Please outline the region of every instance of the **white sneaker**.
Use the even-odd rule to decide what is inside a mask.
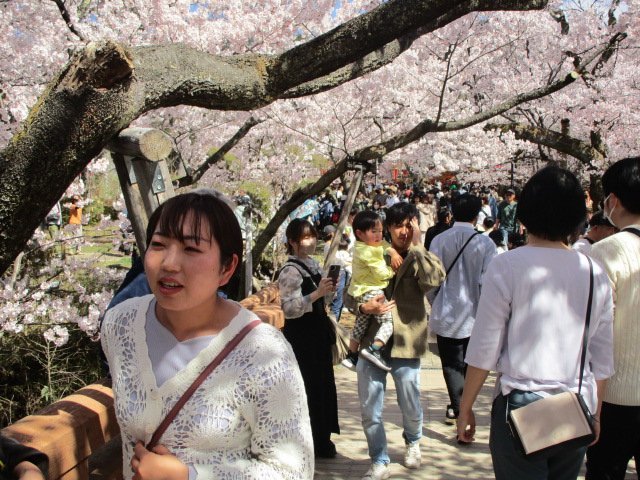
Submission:
[[[341,365],[354,372],[356,371],[356,367],[358,360],[358,353],[356,352],[349,352],[346,357],[342,360]]]
[[[421,454],[419,441],[411,444],[407,444],[404,457],[404,466],[409,469],[415,469],[421,466]]]
[[[445,414],[445,418],[444,422],[448,425],[452,425],[456,424],[457,415],[455,413],[452,407],[448,405]]]
[[[390,472],[389,467],[385,464],[374,463],[366,473],[362,480],[384,480],[390,478]]]

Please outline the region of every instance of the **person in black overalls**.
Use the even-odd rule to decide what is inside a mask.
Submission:
[[[330,278],[322,278],[321,267],[310,255],[315,253],[317,233],[312,224],[305,220],[294,219],[289,225],[286,231],[289,257],[279,274],[278,282],[280,290],[282,310],[285,316],[285,323],[282,332],[291,345],[299,365],[306,391],[316,458],[333,458],[336,454],[336,447],[330,439],[332,433],[339,433],[337,406],[337,396],[332,362],[331,347],[335,340],[335,332],[325,309],[324,296],[336,289]]]

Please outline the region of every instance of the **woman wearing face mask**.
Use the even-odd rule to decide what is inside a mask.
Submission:
[[[312,224],[305,220],[295,219],[288,225],[286,233],[289,258],[281,270],[278,281],[280,290],[282,308],[285,318],[285,325],[282,331],[292,347],[300,368],[305,385],[316,458],[333,458],[336,454],[335,446],[330,439],[331,433],[339,433],[337,409],[337,397],[332,362],[331,347],[335,340],[335,333],[325,310],[324,296],[336,289],[330,278],[321,278],[321,267],[310,255],[314,254],[316,249],[317,233]]]

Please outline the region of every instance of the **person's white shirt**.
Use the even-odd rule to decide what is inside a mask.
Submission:
[[[452,227],[436,236],[431,243],[429,251],[438,256],[448,271],[447,277],[433,299],[431,293],[428,297],[432,303],[432,310],[430,320],[430,328],[434,333],[443,337],[460,339],[469,337],[473,326],[481,289],[482,277],[492,259],[496,254],[496,248],[493,240],[482,235],[472,236],[476,233],[471,223],[465,222],[455,222]],[[455,259],[463,247],[465,248],[454,264]],[[465,245],[470,238],[469,244]]]
[[[589,240],[589,239],[583,237],[578,240],[573,244],[571,248],[576,251],[589,255],[590,255],[592,248],[594,242]]]
[[[486,205],[482,205],[481,209],[478,215],[478,218],[476,224],[476,228],[481,232],[485,231],[485,228],[483,224],[485,218],[490,217],[492,217],[490,206],[487,203]]]
[[[516,389],[545,395],[567,390],[577,391],[580,355],[589,293],[589,264],[586,256],[571,250],[536,247],[527,245],[496,256],[492,261],[483,278],[483,288],[465,360],[467,364],[480,369],[501,372],[500,383],[501,392],[505,395]],[[604,269],[593,261],[594,284],[587,354],[582,391],[590,410],[594,413],[597,400],[595,380],[608,379],[613,373],[613,303],[611,286]]]

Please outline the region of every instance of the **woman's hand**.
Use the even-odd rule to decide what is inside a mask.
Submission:
[[[316,301],[320,298],[330,293],[335,291],[335,286],[331,278],[326,277],[321,279],[318,285],[317,289],[310,294],[310,298],[312,303]]]
[[[134,473],[133,480],[188,480],[189,474],[188,467],[184,464],[163,445],[158,445],[150,451],[146,449],[142,442],[138,442],[134,448],[134,456],[131,461],[131,467]]]
[[[474,437],[476,429],[476,423],[475,416],[473,410],[465,411],[460,410],[457,421],[457,437],[458,443],[471,443],[475,439]]]
[[[490,371],[468,365],[460,405],[460,409],[457,421],[457,437],[458,443],[470,443],[474,441],[474,437],[476,430],[476,422],[473,410],[473,406],[478,395]]]
[[[328,278],[322,278],[319,283],[316,291],[319,293],[319,297],[323,296],[335,291],[335,286],[332,280],[333,279],[326,277]]]

